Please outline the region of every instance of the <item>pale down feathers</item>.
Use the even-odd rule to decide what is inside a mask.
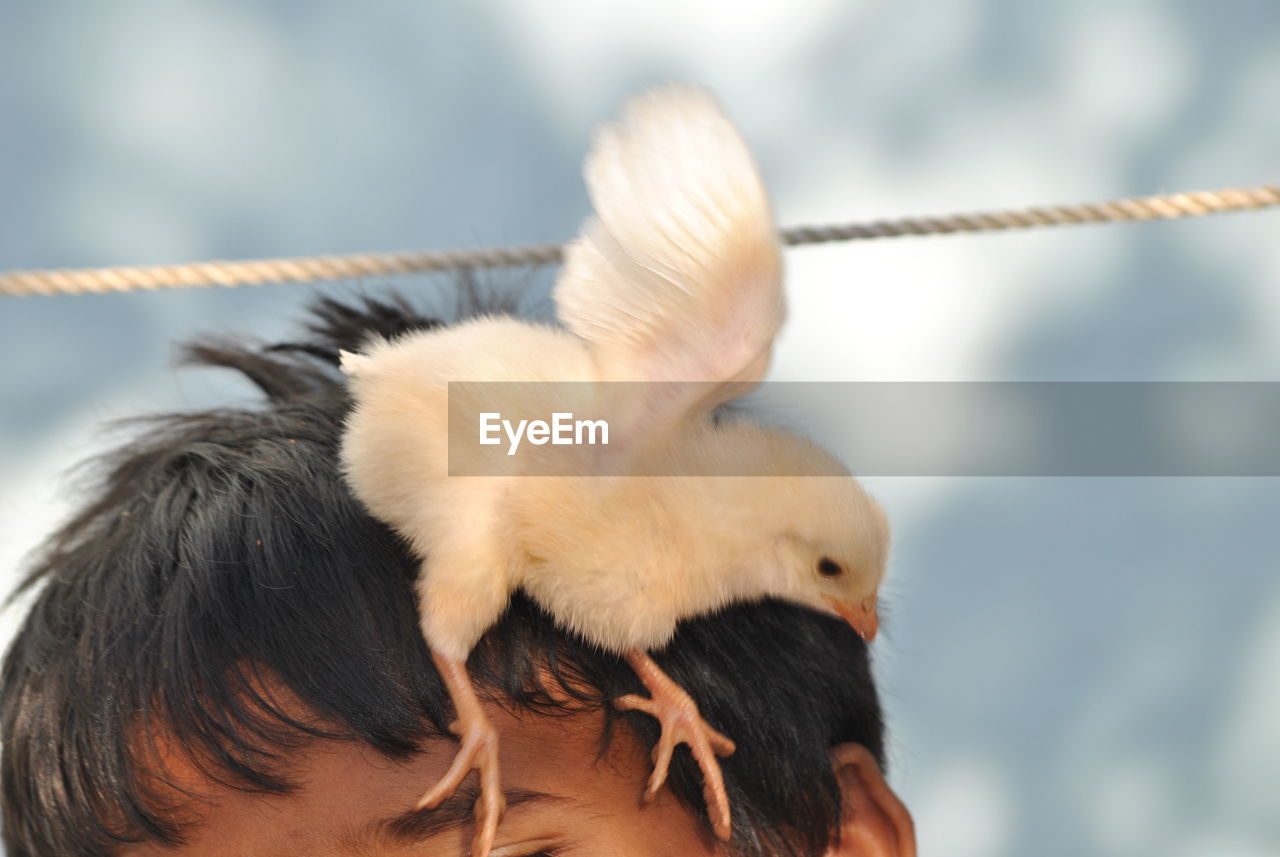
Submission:
[[[557,314],[569,331],[507,318],[481,318],[453,327],[371,344],[362,355],[343,356],[356,404],[341,451],[347,479],[370,511],[402,533],[424,559],[421,587],[424,632],[433,646],[461,658],[503,611],[510,591],[521,585],[567,627],[612,650],[661,647],[679,620],[737,601],[777,595],[828,612],[856,612],[872,604],[888,551],[885,517],[851,477],[793,475],[841,472],[828,454],[800,438],[735,420],[712,425],[710,410],[762,378],[784,312],[781,253],[766,194],[750,152],[710,95],[698,89],[670,86],[642,95],[629,104],[620,122],[599,130],[585,169],[595,214],[570,250],[554,291]],[[448,476],[449,381],[570,382],[621,381],[710,383],[555,387],[556,402],[489,403],[494,411],[550,414],[557,409],[608,415],[613,432],[611,449],[597,462],[614,477],[524,477],[552,447],[528,448],[509,477]],[[778,476],[695,477],[707,455],[720,460],[713,472],[760,472],[776,459]],[[627,472],[672,474],[664,479],[626,479]],[[832,576],[818,570],[824,557],[842,569]],[[531,386],[525,399],[548,392]]]
[[[671,85],[640,96],[598,133],[584,170],[595,213],[569,248],[553,294],[561,328],[504,318],[480,318],[449,328],[375,342],[343,359],[354,401],[341,452],[345,477],[369,510],[405,537],[423,562],[418,584],[422,630],[457,709],[461,748],[447,775],[419,801],[422,808],[438,805],[473,767],[482,777],[473,854],[486,856],[503,810],[498,774],[497,735],[471,685],[464,661],[482,634],[500,618],[514,589],[522,588],[565,628],[627,658],[651,696],[622,696],[615,705],[659,717],[663,727],[646,798],[659,792],[675,745],[687,742],[702,771],[711,826],[722,840],[731,836],[730,806],[717,757],[733,753],[734,743],[701,718],[692,700],[645,653],[669,642],[679,622],[737,602],[777,596],[843,618],[869,640],[876,632],[876,594],[886,563],[888,528],[879,508],[831,455],[799,437],[714,411],[763,379],[784,313],[781,252],[763,183],[743,141],[707,92]],[[610,430],[606,446],[530,445],[511,457],[479,444],[476,425],[481,414],[552,416],[558,411],[605,420]]]

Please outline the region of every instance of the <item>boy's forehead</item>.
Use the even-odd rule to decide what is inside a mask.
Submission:
[[[187,842],[177,850],[150,843],[125,847],[123,857],[207,857],[235,854],[250,857],[340,857],[411,854],[420,857],[466,855],[473,834],[472,789],[463,788],[454,800],[433,811],[413,812],[415,801],[442,775],[458,749],[454,742],[440,737],[426,742],[424,752],[402,761],[390,759],[358,741],[315,740],[301,747],[290,761],[298,791],[284,796],[247,793],[203,781],[197,789],[210,799],[190,808],[194,823],[186,832]],[[510,808],[501,826],[495,853],[532,854],[573,845],[587,852],[621,855],[720,854],[716,842],[667,791],[651,806],[638,802],[648,770],[647,755],[627,729],[616,730],[607,757],[598,759],[603,714],[561,716],[515,715],[493,707],[490,712],[501,734],[505,780]],[[194,769],[186,768],[184,785],[193,785]]]

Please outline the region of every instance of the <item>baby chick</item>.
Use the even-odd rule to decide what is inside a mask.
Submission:
[[[341,460],[349,484],[368,509],[403,535],[423,562],[418,584],[422,630],[458,713],[452,728],[463,743],[448,772],[419,802],[434,807],[453,793],[473,767],[481,777],[474,855],[487,856],[503,809],[496,736],[469,679],[465,659],[480,637],[501,616],[514,589],[523,588],[565,628],[627,659],[650,694],[617,699],[617,707],[647,712],[662,722],[646,799],[662,789],[674,747],[685,742],[702,770],[709,817],[720,839],[731,836],[730,809],[717,756],[731,755],[735,744],[704,721],[692,699],[646,653],[668,644],[679,622],[734,603],[776,596],[843,618],[868,640],[876,633],[876,594],[886,563],[888,528],[880,508],[829,454],[796,436],[711,412],[763,378],[784,312],[781,251],[765,191],[747,147],[711,97],[700,89],[670,85],[633,99],[619,122],[599,130],[584,170],[595,213],[569,250],[553,295],[563,329],[505,318],[488,318],[372,344],[343,359],[355,405],[345,430]],[[612,432],[608,446],[588,453],[531,445],[499,475],[450,475],[450,438],[455,442],[453,465],[466,455],[458,420],[483,410],[547,414],[569,410],[606,416]],[[467,382],[580,382],[575,384],[503,384],[497,404],[473,390],[451,402],[448,383]]]

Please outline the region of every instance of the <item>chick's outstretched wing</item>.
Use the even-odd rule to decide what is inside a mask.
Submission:
[[[587,342],[601,381],[705,382],[684,387],[680,383],[656,385],[638,407],[633,393],[629,410],[634,431],[656,430],[733,398],[764,376],[775,335],[784,318],[781,250],[768,199],[754,160],[739,134],[705,90],[669,85],[630,101],[620,121],[599,130],[584,170],[595,213],[569,248],[554,294],[558,316],[570,330]]]

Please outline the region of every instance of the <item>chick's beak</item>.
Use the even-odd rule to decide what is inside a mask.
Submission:
[[[878,630],[878,620],[875,597],[873,596],[856,605],[851,605],[831,597],[827,598],[828,602],[838,615],[842,617],[863,639],[869,642],[873,640]]]

